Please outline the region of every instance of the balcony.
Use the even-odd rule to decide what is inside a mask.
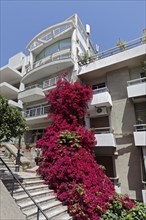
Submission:
[[[53,54],[54,55],[48,56],[34,63],[32,68],[31,69],[30,65],[26,71],[26,73],[22,79],[22,82],[25,84],[30,83],[34,81],[39,80],[53,74],[67,69],[73,66],[74,65],[73,56],[70,50],[71,49],[67,49]]]
[[[145,37],[140,37],[129,42],[125,43],[124,49],[119,49],[121,48],[117,46],[108,50],[101,52],[100,52],[94,56],[91,57],[93,58],[89,60],[88,59],[86,64],[81,66],[80,66],[78,74],[80,78],[84,80],[95,79],[97,79],[97,77],[106,76],[106,73],[113,70],[122,68],[126,66],[133,67],[138,66],[140,62],[144,61],[145,60],[146,46]]]
[[[35,124],[44,122],[48,115],[49,111],[49,107],[51,106],[48,105],[44,105],[46,106],[41,106],[32,108],[24,111],[24,116],[26,120],[27,124]]]
[[[97,108],[98,107],[104,106],[108,107],[112,106],[112,103],[111,96],[107,87],[102,87],[104,88],[101,88],[93,90],[93,96],[92,100],[90,104],[91,106],[95,106],[95,104]]]
[[[0,84],[0,93],[1,95],[6,97],[8,99],[13,99],[11,100],[16,99],[17,99],[19,90],[15,87],[6,82],[4,82]]]
[[[142,96],[146,96],[146,77],[142,78],[141,78],[133,80],[127,82],[128,86],[127,89],[129,99],[130,98],[139,98],[141,97],[142,99]]]
[[[27,87],[24,91],[19,92],[18,97],[18,99],[25,103],[28,103],[33,101],[37,101],[44,98],[45,96],[45,94],[43,92],[41,87],[37,84]]]
[[[134,125],[135,128],[134,135],[135,146],[146,146],[146,124],[140,124],[138,125]]]
[[[0,81],[1,83],[6,82],[11,84],[15,84],[19,83],[22,77],[22,74],[18,71],[7,65],[3,67],[0,69]]]
[[[95,138],[97,142],[96,147],[116,147],[116,144],[114,136],[111,132],[111,128],[109,127],[104,127],[100,128],[94,128],[95,132]]]

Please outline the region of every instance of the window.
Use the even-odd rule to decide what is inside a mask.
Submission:
[[[146,103],[144,102],[140,102],[142,103],[135,103],[134,107],[135,106],[136,121],[137,124],[146,124]]]
[[[36,61],[38,61],[57,52],[63,50],[72,48],[71,47],[71,38],[68,38],[61,40],[47,47],[41,52],[36,56]]]
[[[103,83],[92,85],[92,88],[93,90],[106,87],[105,82]]]

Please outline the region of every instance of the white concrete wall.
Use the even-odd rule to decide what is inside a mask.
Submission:
[[[95,134],[95,138],[97,142],[96,146],[99,147],[97,146],[104,147],[108,147],[106,146],[112,147],[110,146],[115,147],[116,147],[115,139],[113,134],[109,133],[107,134]]]
[[[134,84],[136,85],[130,85],[127,87],[128,97],[131,98],[135,97],[142,96],[146,95],[146,82],[142,82],[144,83]]]
[[[0,181],[0,219],[3,220],[26,220],[26,218],[22,213],[20,210],[20,208],[18,207],[8,191],[7,190],[1,180]]]
[[[141,131],[137,132],[134,132],[134,136],[135,146],[146,146],[146,131]]]

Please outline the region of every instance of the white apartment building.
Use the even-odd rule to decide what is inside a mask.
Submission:
[[[85,118],[86,128],[95,128],[95,137],[97,140],[97,144],[94,148],[97,162],[105,166],[107,174],[115,184],[117,191],[129,194],[131,198],[146,202],[146,108],[146,76],[142,66],[144,61],[146,61],[146,42],[145,37],[141,37],[125,44],[124,48],[116,47],[109,50],[97,53],[90,40],[90,28],[88,24],[85,30],[78,16],[76,14],[62,22],[44,30],[34,37],[26,47],[29,52],[29,56],[25,58],[25,62],[21,65],[22,71],[21,84],[19,93],[17,92],[19,101],[23,102],[23,109],[25,118],[29,127],[29,132],[25,135],[26,142],[32,143],[42,136],[44,129],[50,122],[46,118],[49,112],[49,106],[46,101],[45,96],[48,90],[54,89],[57,81],[61,78],[64,72],[69,72],[65,78],[71,82],[78,80],[85,84],[91,84],[93,89],[93,98],[89,104],[89,116]],[[18,72],[19,65],[12,72]],[[86,56],[81,55],[86,54]]]

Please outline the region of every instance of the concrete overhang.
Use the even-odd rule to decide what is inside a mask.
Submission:
[[[17,99],[19,90],[15,87],[6,82],[4,82],[0,84],[0,94],[4,96],[8,99]]]
[[[19,71],[15,70],[9,66],[8,65],[3,67],[0,69],[0,81],[1,83],[6,82],[13,84],[19,83],[22,77],[22,75]]]
[[[136,47],[123,51],[113,55],[109,56],[105,58],[100,59],[100,58],[94,61],[93,62],[80,67],[79,68],[78,77],[84,80],[90,80],[95,78],[100,77],[113,70],[121,68],[126,66],[131,67],[137,66],[138,65],[143,61],[146,59],[146,44],[143,44]]]
[[[56,73],[67,69],[73,66],[74,64],[74,60],[73,62],[72,58],[66,58],[68,59],[58,60],[54,61],[50,63],[47,63],[36,68],[31,70],[30,72],[26,73],[22,79],[22,82],[25,84],[31,83],[37,80],[39,80],[53,74],[54,73]]]

